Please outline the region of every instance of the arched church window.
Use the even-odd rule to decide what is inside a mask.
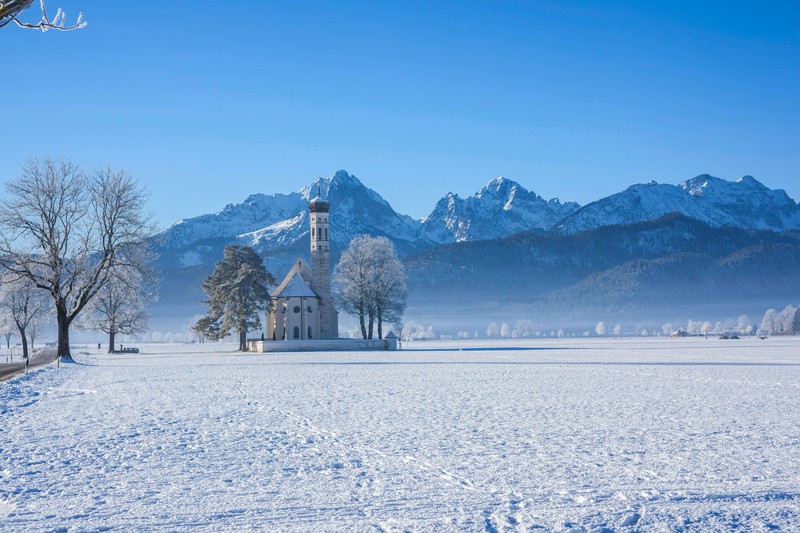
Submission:
[[[293,338],[295,339],[299,339],[300,335],[300,328],[297,326],[295,326],[293,330]]]
[[[313,228],[312,226],[312,239],[316,238],[316,228]]]
[[[308,326],[308,338],[311,339],[312,337],[312,331],[311,326]]]
[[[325,240],[329,239],[328,238],[328,231],[326,227],[324,231],[325,235]]]

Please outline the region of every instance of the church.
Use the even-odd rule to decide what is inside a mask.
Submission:
[[[334,305],[331,293],[329,202],[321,198],[319,182],[317,188],[317,196],[309,201],[310,219],[310,267],[302,258],[298,258],[284,280],[273,293],[271,303],[266,316],[267,340],[279,341],[284,340],[326,340],[338,338],[338,314]]]

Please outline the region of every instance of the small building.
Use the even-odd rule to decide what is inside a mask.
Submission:
[[[331,291],[329,202],[321,198],[319,182],[317,196],[309,202],[310,218],[310,267],[301,257],[297,260],[283,281],[273,293],[266,319],[267,339],[275,341],[286,340],[326,340],[338,338],[338,314],[335,308]]]

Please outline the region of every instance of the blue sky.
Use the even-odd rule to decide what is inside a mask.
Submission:
[[[749,173],[772,188],[783,188],[797,201],[800,197],[800,8],[796,2],[469,2],[213,1],[135,2],[88,0],[47,0],[51,10],[61,5],[72,20],[82,9],[89,27],[68,33],[26,31],[9,26],[0,30],[0,81],[5,103],[0,124],[0,181],[13,179],[26,155],[66,156],[89,167],[107,164],[125,168],[152,192],[151,206],[165,226],[180,218],[213,212],[252,193],[289,192],[344,168],[388,199],[397,210],[418,217],[426,215],[445,191],[471,195],[491,178],[506,175],[541,195],[586,203],[645,180],[675,183],[705,172],[731,180]]]

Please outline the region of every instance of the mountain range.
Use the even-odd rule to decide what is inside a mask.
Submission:
[[[660,301],[646,296],[667,279],[677,279],[692,267],[704,272],[745,272],[756,258],[763,263],[773,252],[760,256],[742,250],[771,245],[796,263],[800,208],[783,190],[772,190],[748,175],[735,182],[702,175],[675,185],[654,183],[639,184],[584,206],[556,199],[546,200],[511,179],[494,178],[472,196],[462,198],[450,192],[437,202],[429,215],[419,220],[397,213],[385,199],[343,170],[319,181],[320,193],[331,201],[332,252],[334,262],[353,237],[362,234],[388,236],[408,267],[411,311],[423,315],[437,304],[452,309],[461,299],[478,314],[492,302],[513,301],[529,313],[544,315],[557,310],[563,318],[606,310],[632,314],[646,303],[657,315]],[[199,284],[221,257],[225,244],[251,244],[265,259],[266,265],[279,279],[296,258],[308,256],[308,202],[318,189],[313,183],[295,193],[253,194],[242,203],[227,205],[219,212],[180,221],[153,238],[163,278],[160,301],[153,309],[154,321],[182,317],[185,322],[203,311]],[[683,303],[688,307],[701,297],[696,293]],[[700,268],[698,255],[715,264]]]

